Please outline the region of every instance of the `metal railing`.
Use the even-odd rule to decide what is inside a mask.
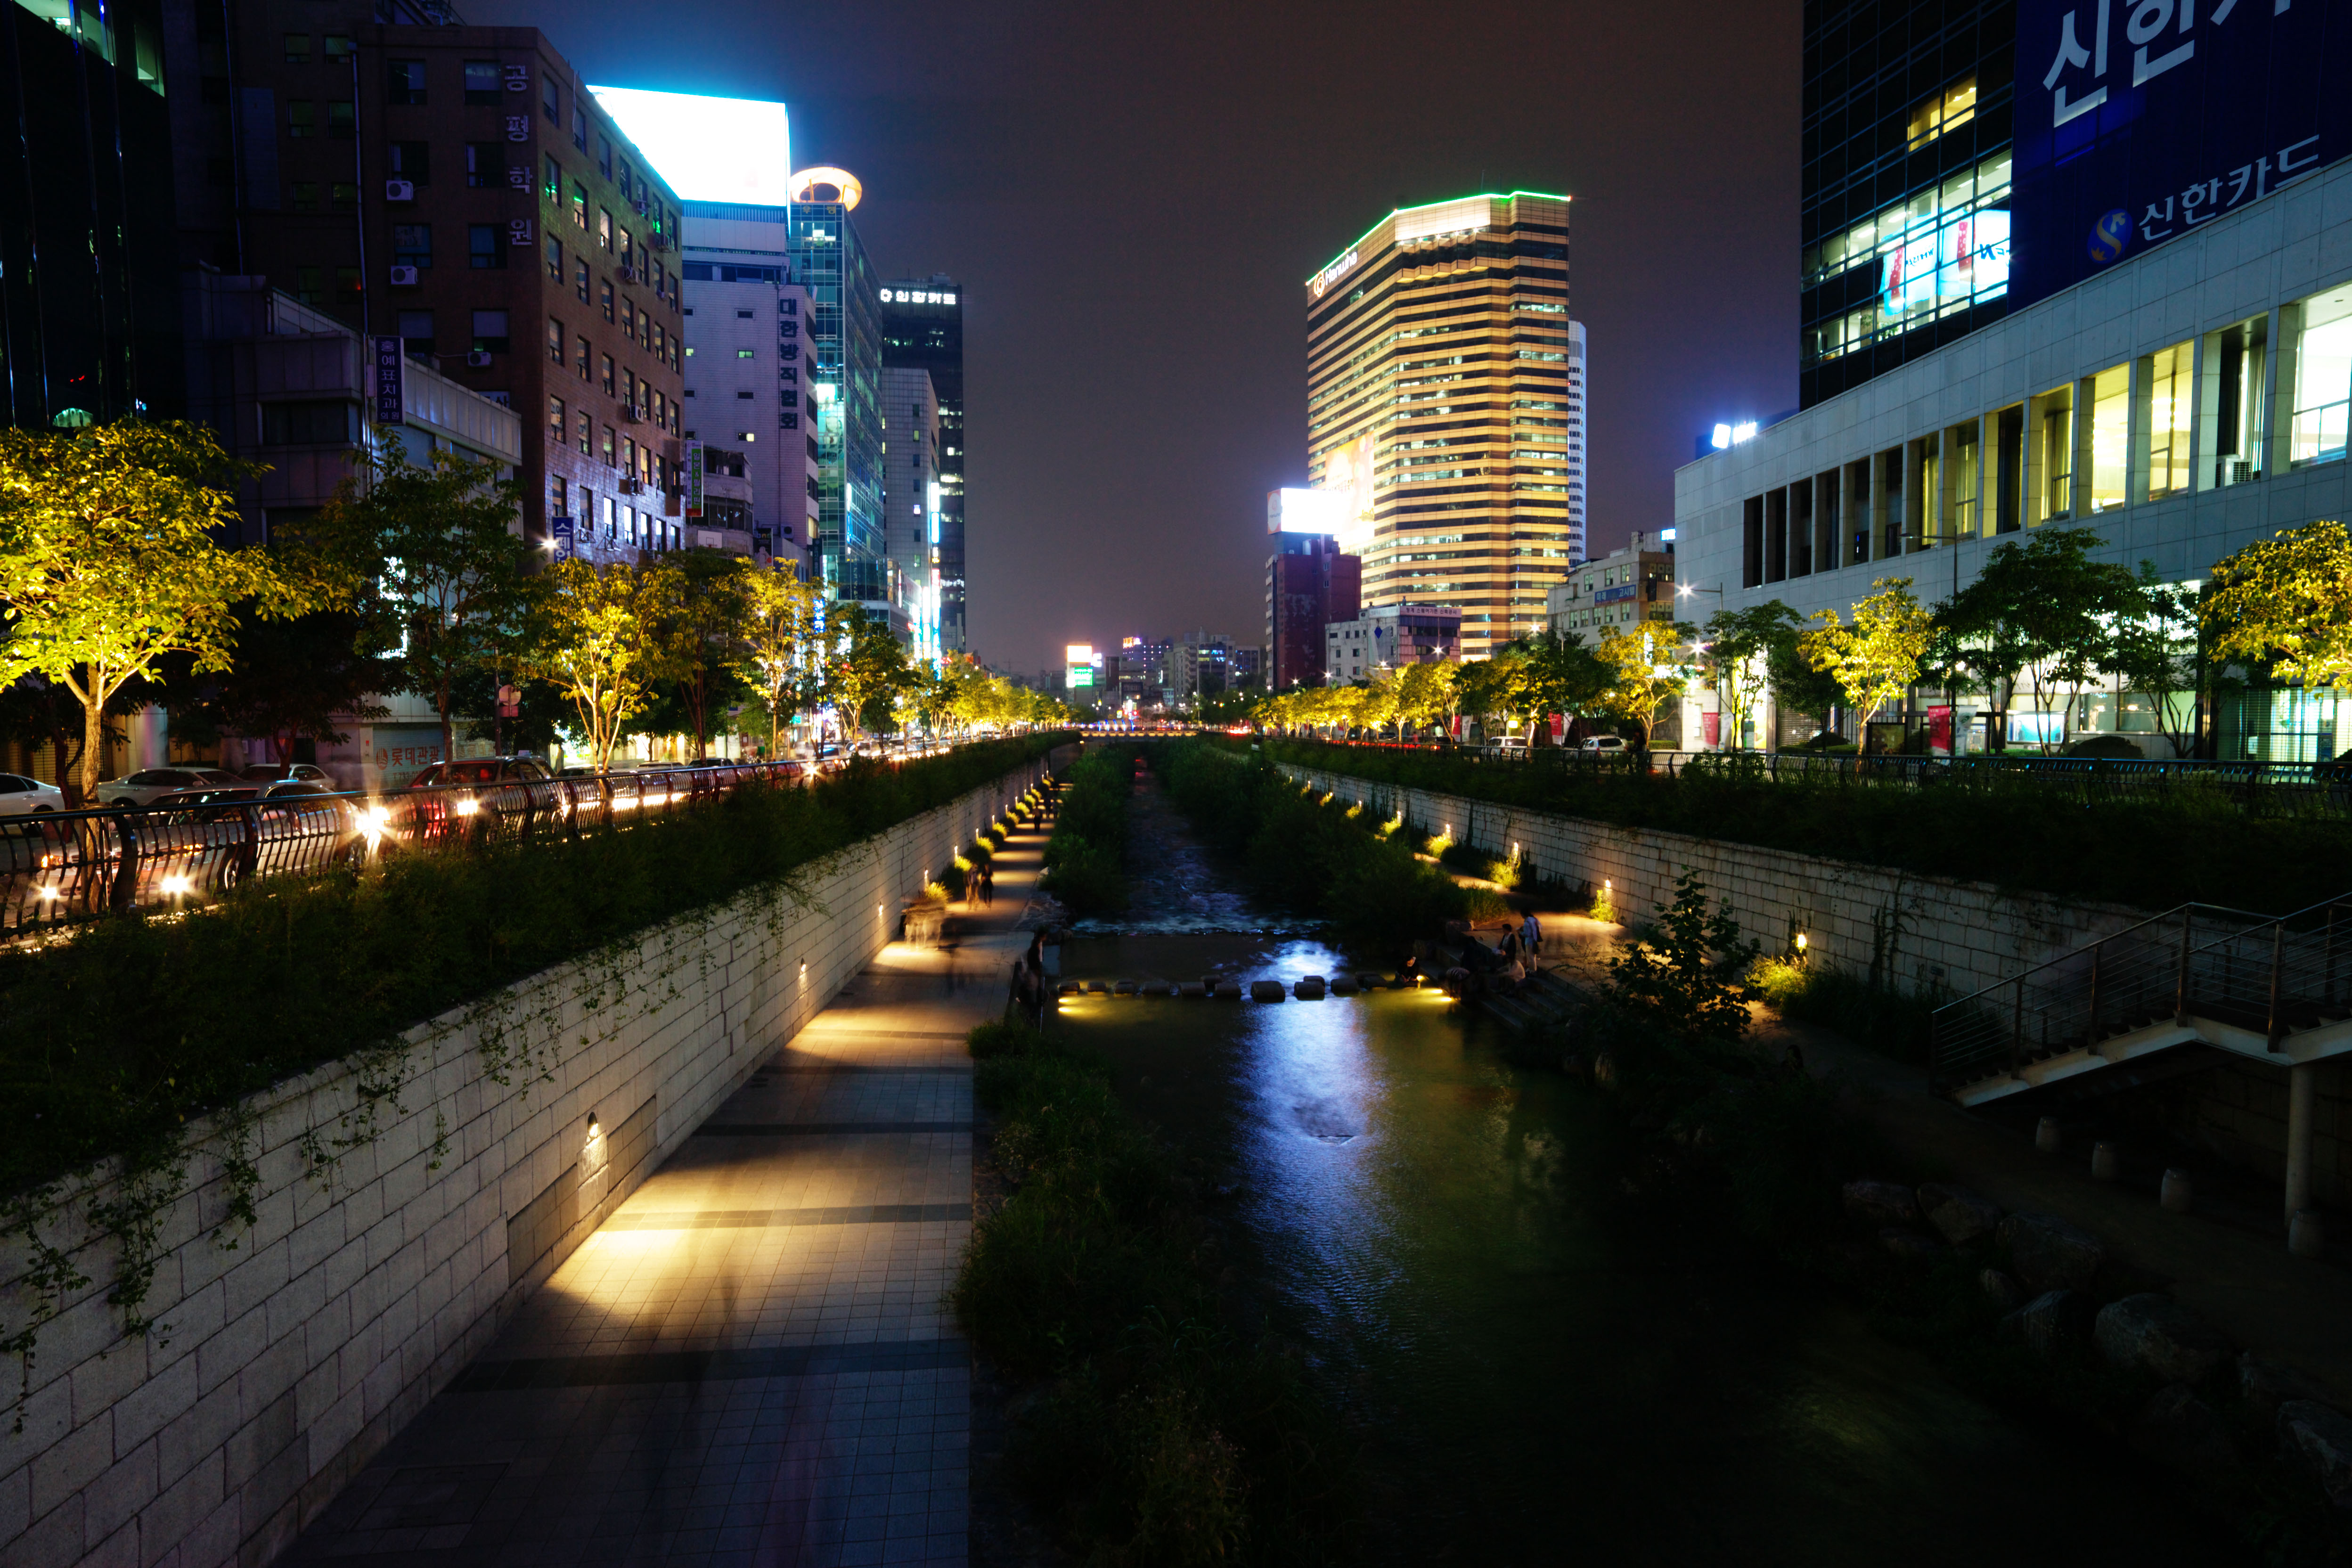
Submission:
[[[2168,1019],[2184,1024],[2192,1015],[2262,1034],[2273,1052],[2287,1036],[2352,1010],[2352,894],[2279,918],[2194,902],[2150,918],[1941,1007],[1933,1015],[1929,1092],[1944,1093]]]
[[[316,874],[364,863],[373,858],[443,845],[488,845],[569,838],[592,826],[614,826],[687,808],[740,788],[793,786],[816,775],[824,764],[785,762],[635,770],[600,775],[521,779],[368,793],[289,793],[204,803],[0,816],[0,941],[116,912],[180,909],[214,900],[230,889],[258,879]]]

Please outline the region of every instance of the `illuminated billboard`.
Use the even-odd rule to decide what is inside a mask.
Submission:
[[[1286,487],[1267,493],[1267,531],[1269,534],[1284,532],[1338,533],[1343,521],[1341,511],[1343,499],[1326,490]]]
[[[1995,208],[1980,208],[1969,213],[1943,215],[1941,223],[1924,224],[1910,231],[1885,255],[1882,306],[1885,315],[1895,318],[1940,298],[1967,300],[2008,283],[2011,261],[2011,220],[2009,212]]]
[[[1336,449],[1327,458],[1321,493],[1328,497],[1333,521],[1328,530],[1335,535],[1341,552],[1359,555],[1370,544],[1372,534],[1375,443],[1373,435],[1368,431]]]
[[[783,103],[592,85],[590,89],[681,199],[783,206],[792,199],[792,173],[787,108]]]
[[[1097,685],[1097,655],[1093,646],[1088,644],[1066,645],[1066,688],[1072,692],[1093,688]]]

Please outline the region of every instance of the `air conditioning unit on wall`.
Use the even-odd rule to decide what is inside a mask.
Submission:
[[[415,198],[415,186],[413,182],[402,179],[389,179],[385,181],[384,198],[387,202],[397,203],[412,202]]]
[[[413,287],[418,284],[418,268],[412,266],[394,265],[389,268],[390,283],[393,287]]]
[[[472,351],[467,354],[467,363],[471,368],[488,368],[492,363],[492,353],[483,351]]]

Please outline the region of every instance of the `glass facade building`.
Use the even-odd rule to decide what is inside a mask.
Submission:
[[[935,274],[928,279],[885,281],[880,289],[885,367],[926,370],[937,402],[938,432],[939,536],[936,550],[940,583],[939,625],[942,648],[956,653],[965,648],[964,416],[961,288],[953,279]]]
[[[1568,197],[1517,191],[1402,209],[1388,216],[1308,280],[1308,479],[1342,552],[1361,556],[1364,605],[1458,608],[1464,657],[1482,658],[1515,638],[1544,629],[1548,592],[1583,557],[1585,520],[1585,360],[1583,326],[1570,318]],[[1305,668],[1321,670],[1319,632],[1302,657]]]
[[[8,423],[32,429],[73,429],[146,410],[158,415],[180,413],[185,375],[174,261],[173,157],[160,6],[152,0],[100,5],[94,0],[20,0],[5,7],[5,112],[16,133],[0,167],[0,371],[5,371]]]
[[[1801,265],[1801,406],[1809,407],[2006,315],[2007,310],[2016,0],[1808,0],[1804,13]]]
[[[807,400],[818,451],[819,509],[816,544],[824,577],[838,597],[883,604],[892,599],[883,527],[882,330],[877,281],[843,202],[795,202],[790,209],[790,263],[793,277],[809,294]]]

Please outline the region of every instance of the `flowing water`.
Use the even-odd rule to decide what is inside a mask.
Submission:
[[[1600,1212],[1612,1173],[1587,1158],[1597,1109],[1587,1092],[1555,1072],[1511,1066],[1479,1025],[1432,993],[1386,991],[1308,1004],[1088,997],[1066,1004],[1057,1026],[1108,1055],[1128,1103],[1239,1184],[1225,1209],[1276,1328],[1306,1347],[1365,1443],[1368,1562],[1413,1564],[2193,1563],[2231,1561],[2229,1542],[2190,1513],[2174,1482],[2116,1453],[2110,1439],[2021,1427],[1954,1388],[1924,1357],[1874,1338],[1854,1308],[1808,1284],[1760,1273],[1694,1236],[1632,1236]],[[1155,927],[1147,909],[1122,933],[1076,938],[1065,948],[1066,978],[1334,975],[1354,965],[1316,939]],[[1143,844],[1144,861],[1192,852]],[[1217,913],[1246,925],[1247,910],[1225,902]]]

